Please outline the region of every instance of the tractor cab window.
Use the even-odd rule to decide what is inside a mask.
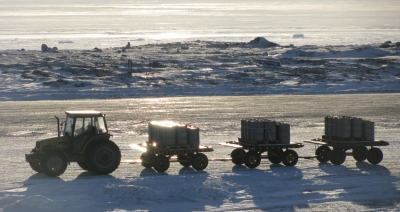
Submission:
[[[76,136],[80,135],[83,131],[83,120],[85,119],[81,118],[76,118],[75,125],[74,137],[75,136]]]
[[[83,118],[76,118],[75,125],[75,129],[74,136],[78,136],[82,134],[86,134],[90,133],[93,129],[92,121],[92,117],[87,117]]]
[[[108,133],[107,132],[107,131],[104,119],[103,117],[94,117],[94,125],[96,128],[96,134]]]
[[[69,135],[71,136],[72,134],[72,128],[74,119],[70,117],[67,117],[65,123],[64,134],[63,134],[64,136]]]

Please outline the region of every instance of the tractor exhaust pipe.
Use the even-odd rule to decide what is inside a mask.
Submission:
[[[58,137],[60,137],[60,124],[59,119],[56,115],[55,117],[57,120],[57,127],[58,133]]]

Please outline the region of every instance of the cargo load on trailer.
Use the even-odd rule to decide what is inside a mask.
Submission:
[[[204,146],[200,145],[200,129],[197,127],[170,121],[151,121],[148,126],[149,137],[147,142],[139,145],[130,145],[131,148],[139,149],[144,151],[140,157],[142,166],[149,168],[153,168],[159,172],[165,172],[169,167],[171,162],[178,162],[183,166],[187,167],[191,166],[196,170],[204,170],[208,165],[208,157],[202,152],[211,152],[215,150],[210,146]],[[177,156],[177,159],[170,160],[173,156]]]
[[[285,123],[278,122],[264,118],[248,118],[241,120],[241,136],[240,141],[244,142],[269,143],[274,144],[272,143],[281,144],[290,144],[290,125]]]
[[[325,129],[322,138],[314,139],[305,142],[314,144],[319,147],[316,147],[315,155],[318,161],[322,163],[330,162],[335,165],[340,165],[344,163],[347,155],[347,151],[351,150],[350,154],[356,161],[361,162],[366,160],[372,164],[377,164],[381,162],[383,158],[383,152],[376,146],[386,146],[390,144],[385,141],[375,141],[375,126],[374,122],[355,117],[337,116],[325,116],[324,121]]]
[[[218,144],[221,145],[235,148],[231,153],[231,160],[234,164],[239,165],[245,164],[248,168],[254,168],[258,166],[262,158],[267,158],[271,163],[276,164],[282,163],[287,166],[292,166],[296,165],[299,158],[297,152],[291,149],[296,148],[302,148],[304,145],[300,143],[290,143],[290,125],[286,123],[282,123],[264,118],[249,118],[241,120],[241,137],[236,141],[231,141]],[[267,153],[267,155],[262,155],[263,153]]]
[[[325,116],[324,124],[325,128],[325,133],[323,136],[324,139],[339,140],[345,140],[352,141],[350,140],[368,141],[372,141],[376,140],[374,135],[375,126],[374,122],[355,117],[339,116]]]
[[[185,124],[182,124],[170,121],[151,121],[148,126],[149,134],[149,138],[148,142],[156,145],[160,147],[174,147],[178,146],[183,147],[189,147],[198,148],[200,143],[199,128]]]

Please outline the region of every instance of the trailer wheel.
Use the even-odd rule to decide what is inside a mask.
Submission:
[[[154,158],[153,165],[154,169],[158,172],[164,172],[169,168],[170,164],[169,158],[164,155],[159,155]]]
[[[188,167],[192,165],[192,161],[191,160],[194,155],[193,153],[189,153],[187,154],[178,154],[177,157],[180,164],[185,167]],[[185,161],[180,161],[182,160],[187,160]]]
[[[368,151],[367,147],[363,146],[359,147],[356,147],[352,149],[352,153],[353,157],[356,161],[361,162],[367,159],[367,155]]]
[[[333,149],[330,154],[330,160],[332,164],[336,165],[340,165],[344,162],[346,158],[346,154],[344,150],[339,148],[337,149]]]
[[[141,165],[146,168],[151,168],[153,166],[153,162],[156,156],[155,154],[147,152],[143,152],[145,153],[142,153],[140,157],[141,161]]]
[[[316,150],[316,157],[319,162],[324,163],[328,162],[330,160],[330,156],[331,150],[328,146],[319,146]]]
[[[208,159],[206,155],[202,153],[196,153],[192,158],[192,167],[196,170],[200,171],[205,169],[208,165]]]
[[[43,157],[40,163],[43,171],[46,175],[51,177],[55,177],[59,176],[64,173],[67,167],[67,159],[65,155],[62,153],[57,151],[55,152],[51,152]]]
[[[298,160],[298,154],[293,150],[286,150],[282,155],[282,163],[287,166],[293,166],[297,164]]]
[[[260,154],[254,151],[251,150],[247,152],[244,157],[244,161],[245,165],[249,168],[254,168],[258,166],[260,164],[261,158]]]
[[[241,148],[236,148],[238,149],[234,149],[231,153],[231,158],[233,163],[237,165],[242,165],[244,162],[244,155],[246,154],[245,150],[244,150]]]
[[[280,164],[282,161],[282,156],[283,150],[281,149],[277,150],[272,150],[268,151],[268,159],[271,163],[276,164]]]
[[[367,155],[367,159],[370,163],[375,165],[381,162],[383,158],[383,154],[381,150],[378,148],[371,148],[370,150],[369,148]]]

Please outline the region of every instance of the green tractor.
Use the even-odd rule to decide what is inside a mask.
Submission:
[[[66,111],[66,120],[62,125],[56,116],[59,136],[36,141],[36,145],[30,153],[25,155],[26,160],[34,171],[53,177],[59,176],[64,173],[70,162],[76,162],[83,169],[94,173],[103,175],[111,173],[117,169],[120,163],[121,155],[119,147],[114,142],[110,140],[111,135],[108,131],[104,114],[97,111]],[[60,126],[64,127],[63,133],[60,132]]]

